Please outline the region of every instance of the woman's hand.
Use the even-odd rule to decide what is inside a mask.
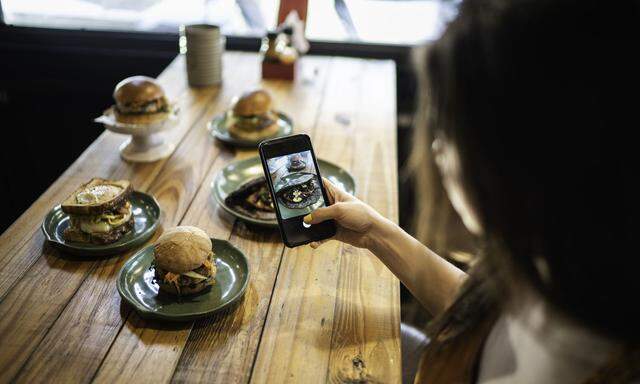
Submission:
[[[322,179],[331,205],[316,210],[303,218],[305,223],[315,224],[331,219],[335,220],[337,227],[336,239],[361,248],[367,248],[381,260],[425,306],[434,315],[442,313],[452,302],[467,274],[434,253],[395,224],[383,217],[371,207],[341,190],[327,180]],[[316,249],[321,243],[315,242],[310,245]]]
[[[335,220],[337,227],[337,232],[334,238],[340,241],[362,248],[370,248],[372,240],[372,235],[377,225],[385,221],[383,217],[371,207],[349,194],[343,191],[334,185],[327,179],[323,178],[323,183],[329,199],[329,206],[318,208],[310,214],[304,217],[304,222],[308,224],[316,224],[331,219]],[[312,242],[311,247],[316,248],[322,243],[320,242]]]

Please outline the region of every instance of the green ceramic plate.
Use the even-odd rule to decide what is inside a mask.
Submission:
[[[153,246],[146,247],[138,252],[125,263],[120,272],[117,281],[117,288],[122,298],[136,309],[143,318],[154,318],[172,321],[188,321],[208,316],[230,305],[238,300],[243,296],[249,281],[249,264],[244,254],[228,242],[224,240],[212,239],[213,248],[215,255],[217,270],[214,285],[201,293],[180,298],[160,292],[157,284],[153,282],[154,278],[154,271],[151,267],[153,259]]]
[[[275,135],[258,140],[245,140],[236,138],[230,135],[227,128],[227,120],[228,116],[227,113],[220,114],[213,118],[213,120],[208,123],[207,127],[211,135],[221,141],[238,147],[257,148],[259,143],[264,140],[276,137],[290,135],[293,131],[293,122],[288,116],[281,112],[275,112],[278,116],[278,122],[279,130]]]
[[[225,204],[226,197],[240,186],[250,180],[260,176],[264,176],[262,165],[259,157],[256,157],[234,162],[228,165],[217,174],[212,184],[212,194],[218,204],[227,212],[240,219],[253,224],[269,227],[278,227],[277,220],[262,220],[254,218],[233,210]],[[355,194],[355,181],[349,172],[339,166],[324,160],[318,158],[318,164],[320,169],[321,175],[345,191],[351,194]]]
[[[137,191],[133,191],[130,196],[135,224],[133,230],[114,243],[103,245],[91,244],[65,241],[62,235],[64,231],[69,225],[69,218],[67,214],[62,211],[60,205],[56,206],[46,215],[42,224],[42,229],[48,241],[59,247],[66,252],[71,254],[83,256],[102,256],[120,253],[146,242],[153,234],[159,225],[161,209],[153,196]]]

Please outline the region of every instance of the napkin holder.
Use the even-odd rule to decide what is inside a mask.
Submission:
[[[269,79],[292,80],[295,78],[295,69],[296,65],[295,63],[287,64],[280,62],[266,60],[262,60],[262,79]]]

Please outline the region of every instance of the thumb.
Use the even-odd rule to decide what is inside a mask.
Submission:
[[[351,201],[354,197],[339,187],[335,185],[327,178],[323,177],[322,180],[329,199],[329,203],[332,204],[339,202]]]
[[[339,203],[326,207],[322,207],[317,209],[303,218],[303,221],[307,224],[316,224],[332,219],[336,219],[338,216],[340,205]]]

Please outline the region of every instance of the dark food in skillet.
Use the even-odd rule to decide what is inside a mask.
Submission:
[[[247,182],[242,185],[235,191],[225,198],[225,204],[231,209],[238,212],[253,218],[264,220],[276,220],[275,210],[265,177],[258,177]]]
[[[290,171],[298,171],[302,170],[306,167],[306,163],[305,162],[300,154],[293,154],[288,157],[287,169]]]
[[[214,284],[214,280],[217,270],[215,265],[214,254],[209,236],[201,229],[191,226],[179,226],[168,230],[160,236],[154,246],[154,262],[153,267],[155,271],[154,278],[161,291],[171,294],[180,296],[198,293]]]
[[[61,209],[69,215],[70,223],[63,233],[65,241],[101,244],[108,244],[117,241],[132,229],[134,225],[134,219],[129,198],[132,188],[130,182],[126,180],[119,180],[115,181],[95,178],[82,185],[69,196],[61,205]]]
[[[317,179],[314,174],[306,173],[299,173],[286,185],[279,189],[276,193],[277,198],[288,208],[293,209],[303,208],[316,203],[321,198],[321,191],[318,185]]]

